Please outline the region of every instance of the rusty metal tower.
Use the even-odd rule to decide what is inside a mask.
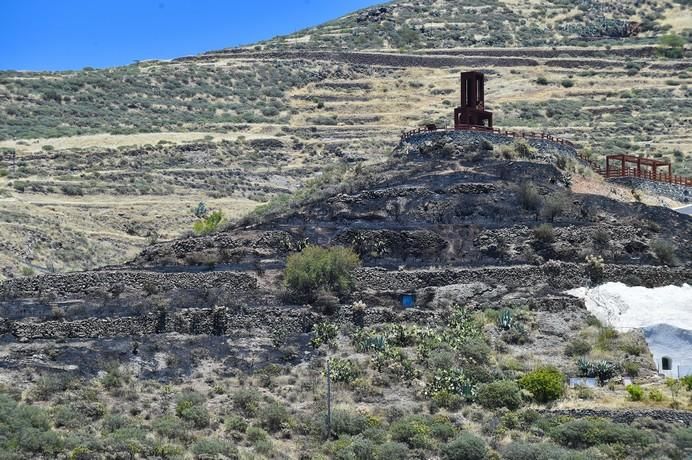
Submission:
[[[455,109],[454,114],[455,124],[455,129],[461,129],[465,127],[483,127],[492,128],[492,112],[486,111],[484,101],[484,73],[472,71],[471,72],[461,72],[461,105]]]

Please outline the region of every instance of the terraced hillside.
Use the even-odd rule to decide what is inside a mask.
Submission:
[[[687,37],[689,11],[679,3],[637,2],[635,7],[622,2],[581,2],[575,9],[570,2],[499,2],[495,5],[418,2],[397,2],[369,9],[292,37],[279,38],[247,48],[213,52],[169,62],[144,62],[120,68],[71,72],[0,72],[0,225],[4,236],[0,249],[1,276],[80,269],[126,261],[148,242],[179,236],[190,229],[195,218],[192,211],[200,200],[233,220],[275,196],[291,192],[328,167],[385,160],[402,130],[426,122],[449,123],[458,98],[458,71],[478,68],[488,75],[487,99],[499,125],[509,129],[543,131],[571,139],[596,158],[611,153],[632,153],[671,159],[676,174],[691,174],[689,63],[681,49],[658,45],[659,36],[668,31]],[[636,36],[617,36],[618,25],[636,20],[643,24]],[[410,45],[399,44],[394,34],[416,37]],[[628,190],[616,187],[619,196],[635,199]],[[489,41],[487,31],[498,31],[502,38]],[[617,34],[605,41],[593,33]],[[646,203],[665,203],[641,194]]]
[[[387,161],[325,175],[289,199],[274,200],[242,221],[213,234],[152,244],[128,264],[97,271],[18,278],[0,283],[0,422],[8,426],[0,442],[16,459],[55,456],[203,458],[475,458],[657,458],[679,459],[690,448],[692,391],[681,383],[674,397],[659,374],[641,331],[617,331],[590,315],[581,299],[565,294],[566,289],[612,281],[652,287],[691,282],[692,219],[671,210],[570,191],[571,176],[580,166],[572,147],[536,139],[525,143],[487,132],[425,133],[402,142]],[[565,388],[564,378],[573,374],[600,381],[594,388]],[[328,395],[324,384],[327,361],[332,385]],[[632,387],[647,395],[647,402],[634,397]],[[334,412],[328,424],[327,397]],[[639,386],[626,387],[625,374]]]

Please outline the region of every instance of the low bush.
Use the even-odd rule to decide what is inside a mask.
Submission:
[[[336,383],[342,383],[349,384],[353,382],[362,372],[357,363],[349,359],[333,358],[330,361],[330,368],[331,380]]]
[[[432,447],[432,430],[427,419],[421,416],[409,416],[392,423],[389,430],[392,440],[404,443],[411,448],[418,449],[424,449]]]
[[[212,457],[213,458],[220,456],[233,458],[238,456],[238,451],[236,447],[227,441],[216,438],[203,438],[193,444],[191,450],[198,458],[203,456],[206,458]]]
[[[261,416],[261,427],[272,433],[273,433],[289,426],[291,419],[287,409],[282,405],[274,401],[262,409]]]
[[[324,248],[316,246],[307,246],[302,252],[290,255],[287,259],[285,273],[285,282],[288,288],[297,296],[309,301],[314,300],[316,293],[323,289],[340,296],[349,293],[353,284],[351,277],[352,271],[360,265],[359,257],[352,249],[340,247]]]
[[[379,455],[375,458],[390,460],[408,460],[410,451],[406,444],[398,442],[386,442],[378,447],[377,451]]]
[[[487,447],[484,441],[480,438],[469,433],[463,433],[452,441],[441,448],[442,458],[448,460],[482,460],[486,458],[487,451]]]
[[[344,410],[337,409],[332,412],[332,421],[331,428],[333,433],[339,436],[346,435],[355,436],[364,432],[370,427],[368,417],[359,413],[355,413]]]
[[[671,242],[665,240],[659,239],[652,243],[651,247],[657,259],[663,264],[670,265],[674,265],[676,262],[675,252],[675,248]]]
[[[256,415],[259,408],[259,404],[261,400],[261,395],[256,389],[241,389],[232,394],[231,398],[233,402],[234,407],[247,417],[252,417]]]
[[[538,241],[545,244],[551,243],[554,241],[555,237],[553,226],[549,224],[543,224],[536,228],[535,228],[533,232],[536,239]]]
[[[553,367],[542,367],[526,374],[520,379],[519,383],[522,388],[530,392],[535,400],[539,402],[544,403],[556,400],[562,397],[564,393],[564,376],[560,371]]]
[[[648,399],[652,401],[659,402],[663,401],[664,397],[662,391],[659,389],[650,389],[648,395]]]
[[[692,449],[692,426],[691,427],[679,429],[675,431],[673,436],[675,444],[678,448],[682,450],[687,449]]]
[[[640,401],[644,399],[644,391],[641,387],[641,386],[634,384],[629,384],[631,385],[627,385],[626,390],[628,392],[630,400],[633,401]]]
[[[592,347],[590,343],[586,340],[580,338],[576,338],[568,343],[565,348],[565,354],[568,356],[582,356],[586,355],[590,352]]]
[[[57,453],[63,448],[63,441],[59,434],[51,430],[49,417],[44,411],[38,408],[18,403],[4,394],[0,394],[0,447],[4,453],[11,454],[8,458],[12,458],[11,453],[18,450],[34,454],[14,457],[18,458],[27,458],[38,457],[55,458]]]
[[[588,456],[564,448],[551,443],[531,443],[518,441],[513,442],[503,449],[502,454],[502,458],[508,460],[588,460]]]
[[[586,448],[606,444],[621,444],[625,446],[647,446],[655,441],[654,437],[649,433],[640,429],[598,418],[584,418],[582,419],[576,419],[565,423],[555,428],[549,433],[550,437],[560,444],[567,447],[574,448]]]
[[[538,213],[542,205],[542,199],[537,189],[533,183],[529,182],[522,182],[518,188],[517,195],[520,205],[526,210]]]
[[[198,235],[204,235],[212,233],[218,229],[223,222],[224,218],[222,212],[217,210],[213,212],[207,216],[197,221],[193,225],[193,231]]]
[[[491,409],[505,407],[511,410],[516,410],[521,406],[522,402],[521,388],[515,382],[507,380],[503,380],[481,385],[478,389],[476,395],[476,401],[482,406]]]

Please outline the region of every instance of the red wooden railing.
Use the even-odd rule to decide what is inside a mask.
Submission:
[[[665,173],[654,173],[649,170],[643,170],[639,171],[635,168],[625,168],[623,173],[622,167],[612,168],[608,170],[602,170],[596,171],[606,178],[631,177],[635,177],[653,181],[670,183],[672,184],[686,186],[692,186],[692,178],[675,175],[669,175]]]
[[[521,132],[504,130],[474,125],[457,125],[455,128],[431,126],[425,127],[403,132],[401,136],[402,141],[422,133],[453,131],[474,131],[489,132],[499,134],[505,136],[517,138],[529,138],[546,140],[564,145],[567,145],[574,148],[576,146],[570,141],[543,133]]]

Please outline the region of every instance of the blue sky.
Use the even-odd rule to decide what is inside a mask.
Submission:
[[[80,69],[86,66],[103,67],[129,64],[136,60],[156,58],[165,59],[242,44],[247,44],[278,35],[283,35],[333,19],[358,9],[382,2],[377,0],[164,0],[0,0],[0,69],[31,70],[57,70]]]

